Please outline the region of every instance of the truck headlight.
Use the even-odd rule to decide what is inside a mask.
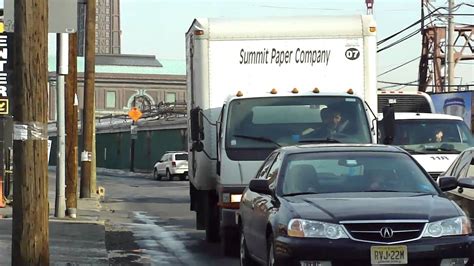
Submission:
[[[242,196],[242,194],[231,194],[231,202],[234,203],[240,203]]]
[[[335,239],[348,238],[347,234],[346,234],[341,225],[329,223],[300,219],[291,219],[288,225],[288,236],[295,237],[321,238]]]
[[[222,196],[222,202],[227,203],[240,203],[242,196],[242,194],[235,194],[227,193],[223,193]]]
[[[463,216],[460,217],[452,218],[430,223],[428,223],[422,237],[439,237],[444,236],[463,235],[467,235],[472,233],[471,223],[467,217]]]

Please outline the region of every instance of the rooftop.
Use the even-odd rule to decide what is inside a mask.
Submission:
[[[176,75],[186,75],[186,63],[184,60],[164,59],[160,59],[157,63],[162,65],[162,67],[152,66],[144,66],[143,67],[144,63],[140,64],[143,66],[119,65],[101,65],[98,63],[116,63],[113,58],[104,59],[100,62],[97,56],[96,61],[96,68],[95,66],[96,73],[128,74],[153,74]],[[52,55],[48,55],[48,69],[51,73],[56,71],[56,56]],[[78,62],[77,64],[78,72],[82,73],[84,69],[85,63],[84,57],[78,57]],[[122,63],[128,61],[128,59],[117,63]],[[145,61],[150,62],[149,58],[144,60]],[[131,64],[134,62],[130,62]]]

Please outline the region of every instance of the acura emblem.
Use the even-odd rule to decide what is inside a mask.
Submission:
[[[393,230],[391,228],[387,227],[382,227],[380,231],[380,235],[384,238],[392,238],[393,236]]]

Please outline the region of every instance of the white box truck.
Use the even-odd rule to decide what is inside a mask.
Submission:
[[[376,27],[372,16],[356,16],[320,17],[287,17],[237,20],[221,19],[195,19],[186,34],[187,70],[187,85],[189,168],[191,210],[195,211],[197,229],[206,229],[206,238],[210,241],[221,241],[226,254],[235,252],[234,244],[238,244],[238,230],[236,215],[243,190],[255,175],[265,158],[277,147],[305,142],[377,143],[375,114],[377,110],[376,87]]]

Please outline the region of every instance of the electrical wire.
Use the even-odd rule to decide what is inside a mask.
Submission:
[[[399,31],[377,42],[377,45],[383,44],[385,42],[397,36],[407,30],[420,23],[428,18],[434,13],[441,9],[444,9],[441,7],[434,10],[422,18],[406,27]]]
[[[423,21],[431,17],[435,12],[439,12],[439,10],[449,10],[445,7],[438,7],[422,18],[406,27],[399,31],[377,42],[377,45],[383,44],[385,42],[397,36],[407,30],[419,24]],[[466,3],[461,3],[455,6],[454,5],[453,11],[457,11],[461,6],[466,5],[472,7],[474,7],[474,5],[473,5]],[[434,16],[436,17],[441,16],[442,14],[440,15]],[[472,14],[467,14],[470,15],[474,15]],[[452,14],[455,15],[457,14]]]
[[[386,74],[391,72],[404,66],[420,58],[422,56],[419,56],[415,58],[404,63],[393,68],[382,73],[377,76],[378,77],[379,77]]]
[[[418,29],[416,30],[402,38],[384,47],[377,50],[377,52],[381,52],[387,49],[399,44],[400,43],[405,41],[415,36],[422,31],[420,30],[422,29]]]

